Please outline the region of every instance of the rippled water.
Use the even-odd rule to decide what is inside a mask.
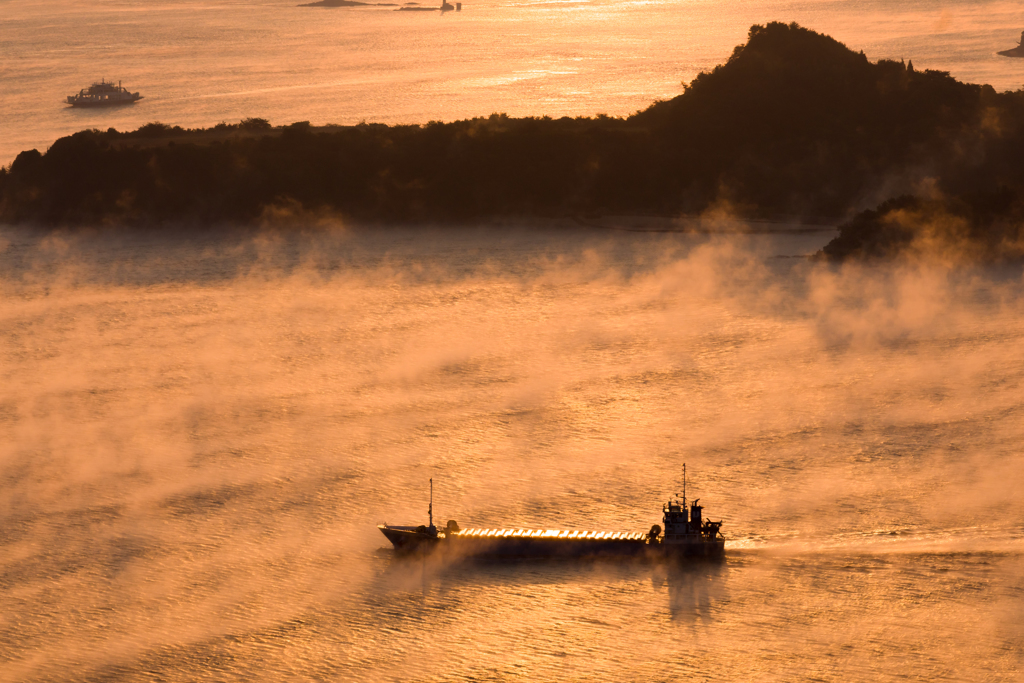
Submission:
[[[22,149],[45,149],[58,137],[86,128],[132,130],[152,120],[194,128],[258,115],[280,125],[307,119],[315,124],[354,124],[362,121],[422,123],[507,112],[511,115],[625,115],[681,93],[681,83],[725,60],[755,22],[795,21],[833,36],[872,58],[912,59],[916,67],[951,71],[955,77],[1012,91],[1024,86],[1024,62],[995,55],[1017,44],[1024,22],[1021,4],[1004,0],[963,0],[892,3],[875,0],[745,0],[729,3],[695,0],[467,0],[459,13],[394,12],[392,7],[299,8],[300,0],[97,0],[72,3],[61,0],[0,0],[0,164],[9,164]],[[101,78],[117,80],[146,97],[138,105],[107,111],[74,109],[63,104],[65,97]]]
[[[794,257],[817,249],[832,233],[737,236],[658,235],[580,229],[388,230],[369,233],[322,226],[299,232],[66,235],[42,237],[5,228],[0,243],[0,670],[3,680],[669,680],[1018,680],[1024,666],[1021,465],[1024,430],[1024,281],[1019,270],[957,270],[911,265],[831,270]],[[722,565],[463,563],[396,560],[374,524],[423,522],[432,476],[436,518],[479,526],[644,530],[659,520],[660,502],[676,490],[685,460],[690,487],[730,539]]]

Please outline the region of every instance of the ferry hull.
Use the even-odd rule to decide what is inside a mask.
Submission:
[[[135,104],[142,97],[130,99],[118,100],[88,101],[67,101],[72,107],[83,108],[104,108]]]

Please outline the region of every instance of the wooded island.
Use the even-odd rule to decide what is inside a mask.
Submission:
[[[872,62],[833,39],[793,24],[772,23],[750,28],[748,43],[737,47],[726,63],[696,77],[679,96],[624,118],[510,118],[504,115],[445,123],[388,126],[380,124],[317,128],[303,122],[276,128],[259,118],[205,130],[189,130],[153,123],[132,132],[86,130],[56,141],[45,154],[26,150],[0,173],[0,222],[45,226],[257,223],[268,211],[327,212],[362,223],[429,222],[463,223],[504,216],[585,217],[631,214],[671,216],[723,209],[742,217],[845,220],[840,236],[823,250],[826,257],[887,256],[907,249],[924,230],[931,240],[970,240],[981,258],[1016,258],[1024,254],[1024,91],[998,93],[989,86],[961,83],[947,74],[889,60]]]

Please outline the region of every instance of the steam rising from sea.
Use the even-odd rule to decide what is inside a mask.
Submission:
[[[0,244],[0,669],[5,680],[462,680],[466,679],[703,680],[1014,680],[1023,668],[1021,451],[1024,434],[1024,281],[1019,270],[952,269],[918,263],[832,268],[791,257],[817,250],[830,234],[709,237],[532,229],[351,231],[327,227],[301,233],[35,236],[7,229]],[[425,521],[428,478],[435,478],[435,519],[477,526],[644,530],[659,519],[660,502],[676,490],[683,460],[691,473],[689,487],[731,539],[725,564],[674,569],[651,565],[457,564],[395,561],[374,524]]]

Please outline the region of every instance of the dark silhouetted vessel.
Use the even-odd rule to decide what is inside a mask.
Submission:
[[[143,98],[138,92],[132,93],[122,87],[119,80],[118,85],[101,80],[101,82],[92,84],[88,89],[82,89],[78,94],[67,96],[67,103],[77,107],[103,107],[132,104]]]
[[[998,52],[999,55],[1003,56],[1019,58],[1024,58],[1024,31],[1022,31],[1020,43],[1017,47],[1007,50]]]
[[[462,8],[462,3],[460,2],[453,5],[446,0],[442,0],[440,7],[425,7],[415,6],[417,3],[407,3],[407,5],[399,8],[397,11],[419,11],[423,12],[430,11],[440,11],[444,13],[454,10],[455,11],[460,12]]]
[[[647,532],[622,532],[513,528],[462,528],[452,519],[442,530],[435,527],[432,520],[432,483],[428,525],[408,526],[377,525],[398,552],[428,552],[437,551],[459,557],[536,558],[637,557],[655,558],[690,557],[723,557],[726,542],[720,531],[722,522],[712,522],[703,518],[702,509],[697,498],[688,507],[686,503],[684,465],[684,487],[682,501],[677,497],[663,505],[664,535],[660,526],[656,524]]]

